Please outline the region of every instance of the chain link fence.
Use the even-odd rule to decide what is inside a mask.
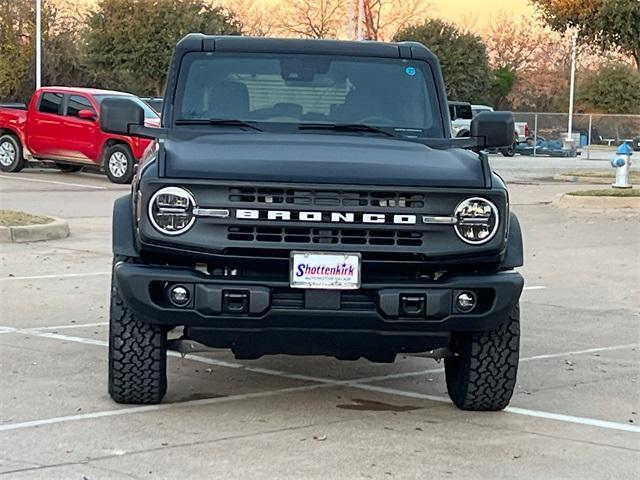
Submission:
[[[624,142],[634,145],[637,150],[640,139],[640,115],[596,114],[573,114],[572,138],[575,145],[583,158],[592,159],[610,159],[619,145]],[[563,141],[567,138],[569,114],[561,113],[514,112],[516,122],[526,122],[529,129],[526,145],[521,145],[517,152],[537,156],[557,156],[552,153],[559,151],[557,147],[562,148]]]

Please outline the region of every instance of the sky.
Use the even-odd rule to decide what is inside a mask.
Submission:
[[[517,18],[524,16],[535,16],[535,9],[529,4],[528,0],[428,0],[433,7],[434,16],[440,17],[458,24],[462,24],[480,29],[489,25],[496,16],[502,13],[510,14]]]
[[[529,4],[529,0],[424,0],[430,7],[429,12],[431,17],[439,17],[472,30],[483,30],[499,15],[504,14],[519,18],[523,16],[535,16],[535,9]],[[85,5],[95,4],[99,0],[65,0],[69,3],[75,3]],[[258,2],[263,2],[267,4],[280,3],[283,0],[254,0]],[[233,0],[217,0],[221,3],[233,3]],[[352,0],[356,6],[358,0]],[[56,0],[42,0],[46,1],[58,1]],[[342,0],[346,3],[350,0]]]

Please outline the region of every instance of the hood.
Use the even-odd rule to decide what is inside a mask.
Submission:
[[[472,188],[485,187],[482,163],[476,154],[461,149],[438,150],[413,142],[377,137],[334,134],[280,134],[245,132],[213,134],[184,129],[172,131],[161,143],[164,149],[162,172],[167,178],[198,178],[237,181],[313,183]]]

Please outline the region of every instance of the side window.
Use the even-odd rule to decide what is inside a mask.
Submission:
[[[470,105],[461,105],[457,107],[457,113],[459,117],[460,118],[464,119],[468,119],[468,120],[473,118],[473,114]]]
[[[78,95],[71,95],[68,102],[67,107],[67,115],[70,116],[79,117],[78,113],[81,110],[89,110],[94,111],[94,109],[89,101],[86,97]]]
[[[63,94],[61,93],[47,92],[43,94],[39,104],[38,111],[44,113],[55,114],[59,114],[59,109],[62,102]]]

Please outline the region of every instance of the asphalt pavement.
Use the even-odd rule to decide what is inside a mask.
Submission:
[[[606,160],[506,158],[492,157],[491,164],[511,185],[511,208],[519,215],[524,232],[526,255],[526,288],[522,298],[522,351],[516,394],[505,412],[477,413],[457,411],[447,398],[442,365],[423,357],[401,356],[395,364],[375,364],[364,361],[344,362],[322,357],[271,356],[252,361],[237,361],[228,351],[169,357],[169,390],[166,399],[158,406],[130,406],[113,404],[106,391],[111,208],[114,200],[129,189],[111,184],[102,176],[84,173],[71,174],[35,169],[0,177],[0,206],[67,218],[71,228],[70,238],[46,242],[0,245],[0,478],[15,479],[277,479],[502,478],[567,479],[636,478],[640,468],[640,217],[636,212],[568,210],[553,203],[563,191],[590,186],[552,182],[553,174],[576,169],[611,168]]]

